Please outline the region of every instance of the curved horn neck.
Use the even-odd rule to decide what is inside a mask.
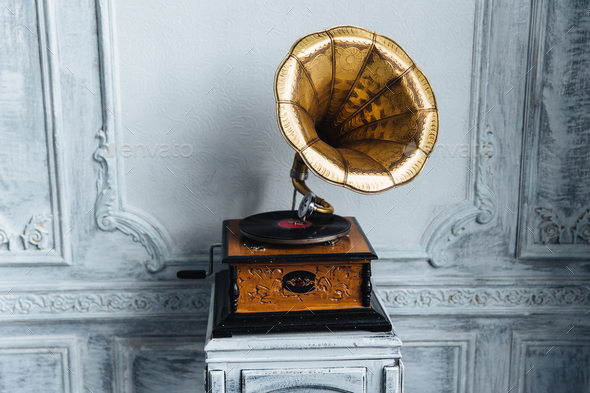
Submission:
[[[296,191],[303,195],[305,195],[310,192],[312,192],[305,182],[308,176],[308,167],[300,156],[299,153],[295,153],[294,161],[292,166],[291,173],[292,183]],[[334,209],[332,205],[322,198],[316,196],[316,203],[319,205],[317,209],[317,213],[328,214],[334,214]]]

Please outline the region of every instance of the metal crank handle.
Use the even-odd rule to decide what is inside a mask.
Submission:
[[[220,243],[215,243],[210,246],[209,251],[209,267],[208,271],[202,270],[183,270],[177,272],[177,278],[182,279],[204,279],[212,274],[213,270],[213,254],[215,248],[219,248],[223,245]]]

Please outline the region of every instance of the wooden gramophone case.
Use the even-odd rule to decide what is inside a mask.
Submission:
[[[301,246],[294,246],[262,244],[241,235],[238,226],[240,220],[227,220],[223,222],[222,262],[228,265],[228,269],[216,274],[215,317],[213,335],[217,337],[230,336],[235,333],[257,333],[271,331],[318,331],[359,329],[373,331],[390,331],[391,326],[379,304],[373,298],[371,283],[371,261],[378,258],[355,218],[347,217],[351,224],[351,232],[333,244],[316,244]]]

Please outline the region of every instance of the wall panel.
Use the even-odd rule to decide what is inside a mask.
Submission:
[[[62,119],[59,52],[57,44],[54,5],[53,0],[41,0],[19,3],[3,9],[4,17],[1,22],[7,38],[0,45],[2,64],[0,72],[0,99],[3,109],[3,114],[0,120],[2,151],[10,157],[0,167],[0,191],[4,196],[0,211],[0,266],[64,265],[70,263],[70,248],[67,235],[71,229],[68,217],[68,199],[64,188]]]
[[[180,393],[185,392],[204,391],[204,370],[205,366],[204,337],[199,336],[191,337],[171,337],[149,338],[142,337],[132,338],[116,338],[116,392],[125,393],[135,392],[140,393],[171,391]]]
[[[587,1],[534,1],[527,76],[528,89],[525,104],[525,132],[519,225],[519,256],[524,258],[563,259],[587,259],[590,254],[590,156],[587,151],[590,140],[590,131],[587,126],[590,116],[586,110],[590,102],[590,59],[586,56],[590,49],[590,41],[588,34],[590,23],[587,13]]]
[[[0,391],[5,392],[33,393],[38,392],[41,386],[43,391],[71,393],[79,391],[78,378],[75,374],[79,371],[79,362],[78,349],[75,337],[46,336],[39,335],[35,337],[28,336],[5,338],[0,341]]]
[[[476,341],[476,333],[450,334],[441,331],[435,332],[404,335],[403,359],[405,366],[405,385],[421,392],[447,392],[460,393],[471,392],[473,388],[474,366],[474,356]]]
[[[581,330],[573,326],[566,331],[518,331],[513,333],[511,365],[511,387],[516,393],[547,391],[567,391],[586,392],[590,387],[590,373],[587,366],[590,361],[590,336],[585,328]]]

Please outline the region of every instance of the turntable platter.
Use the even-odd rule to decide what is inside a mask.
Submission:
[[[334,240],[346,235],[351,230],[351,223],[346,218],[332,214],[315,214],[305,221],[302,221],[298,218],[297,211],[291,210],[285,211],[276,211],[263,213],[250,216],[240,221],[239,228],[242,235],[255,240],[269,243],[284,244],[307,244],[320,243]]]

